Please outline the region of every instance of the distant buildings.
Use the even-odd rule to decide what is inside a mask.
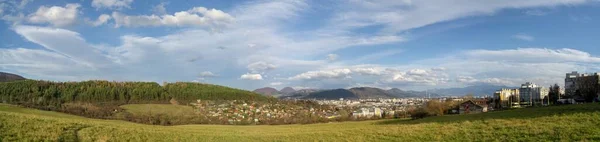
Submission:
[[[502,88],[502,89],[495,92],[494,97],[496,101],[497,99],[495,106],[497,108],[507,108],[513,106],[514,102],[518,104],[519,92],[520,94],[519,89],[510,89]]]
[[[494,97],[496,101],[494,106],[497,108],[508,108],[525,106],[540,105],[547,105],[549,100],[548,96],[549,92],[549,89],[544,87],[539,86],[533,83],[528,82],[520,86],[522,87],[515,89],[508,89],[504,88],[495,92]]]
[[[530,106],[542,104],[540,105],[547,105],[548,103],[548,99],[549,89],[544,87],[538,86],[537,85],[533,83],[528,82],[526,83],[521,85],[519,89],[519,100],[521,105]]]
[[[567,96],[571,96],[577,100],[588,101],[592,101],[596,99],[600,96],[600,77],[599,73],[588,74],[588,73],[581,74],[575,71],[574,72],[566,74],[565,83],[565,95]]]
[[[358,110],[353,112],[352,115],[357,118],[362,117],[370,118],[371,117],[375,117],[379,118],[383,117],[383,112],[380,108],[374,107],[370,108],[361,108]]]

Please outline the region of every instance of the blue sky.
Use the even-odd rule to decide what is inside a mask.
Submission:
[[[563,84],[564,74],[571,71],[600,72],[599,27],[600,0],[496,0],[485,1],[469,0],[341,0],[319,1],[303,0],[251,1],[215,0],[191,1],[141,0],[66,0],[50,1],[32,0],[18,1],[0,0],[0,71],[19,74],[32,79],[60,81],[102,80],[167,82],[190,81],[216,84],[251,90],[267,86],[278,88],[289,86],[299,89],[306,88],[344,88],[362,86],[419,90],[438,88],[461,87],[479,84],[488,84],[516,86],[526,81],[548,86],[555,83]]]

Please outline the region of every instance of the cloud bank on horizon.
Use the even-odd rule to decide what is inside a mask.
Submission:
[[[533,82],[547,86],[556,83],[562,84],[565,73],[573,71],[600,72],[600,57],[597,22],[600,11],[600,2],[592,0],[513,0],[491,1],[463,0],[342,0],[326,1],[304,0],[260,0],[240,2],[229,2],[214,0],[192,2],[182,1],[99,0],[85,1],[74,0],[56,1],[25,0],[21,1],[0,0],[0,71],[15,73],[34,79],[62,81],[75,81],[95,79],[123,81],[148,81],[161,82],[188,81],[212,83],[246,89],[252,89],[267,86],[282,88],[288,86],[299,88],[343,88],[363,86],[420,90],[424,89],[458,87],[480,84],[487,84],[515,86],[525,82]]]

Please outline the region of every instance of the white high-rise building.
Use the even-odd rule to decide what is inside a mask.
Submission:
[[[519,88],[519,98],[522,105],[527,105],[544,104],[548,104],[546,103],[548,102],[543,100],[548,99],[549,89],[544,87],[539,86],[533,83],[528,82],[526,83],[521,85],[521,88]]]

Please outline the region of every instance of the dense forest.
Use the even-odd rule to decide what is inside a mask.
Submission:
[[[110,116],[112,111],[118,110],[120,105],[126,104],[149,103],[170,103],[174,101],[183,104],[194,102],[199,99],[204,100],[234,100],[267,101],[272,99],[249,91],[220,86],[216,85],[186,82],[168,83],[163,84],[162,86],[154,82],[121,82],[99,81],[67,82],[59,82],[28,80],[19,80],[21,81],[4,82],[0,82],[0,101],[3,103],[13,104],[47,110],[59,111],[91,117],[100,118]]]

